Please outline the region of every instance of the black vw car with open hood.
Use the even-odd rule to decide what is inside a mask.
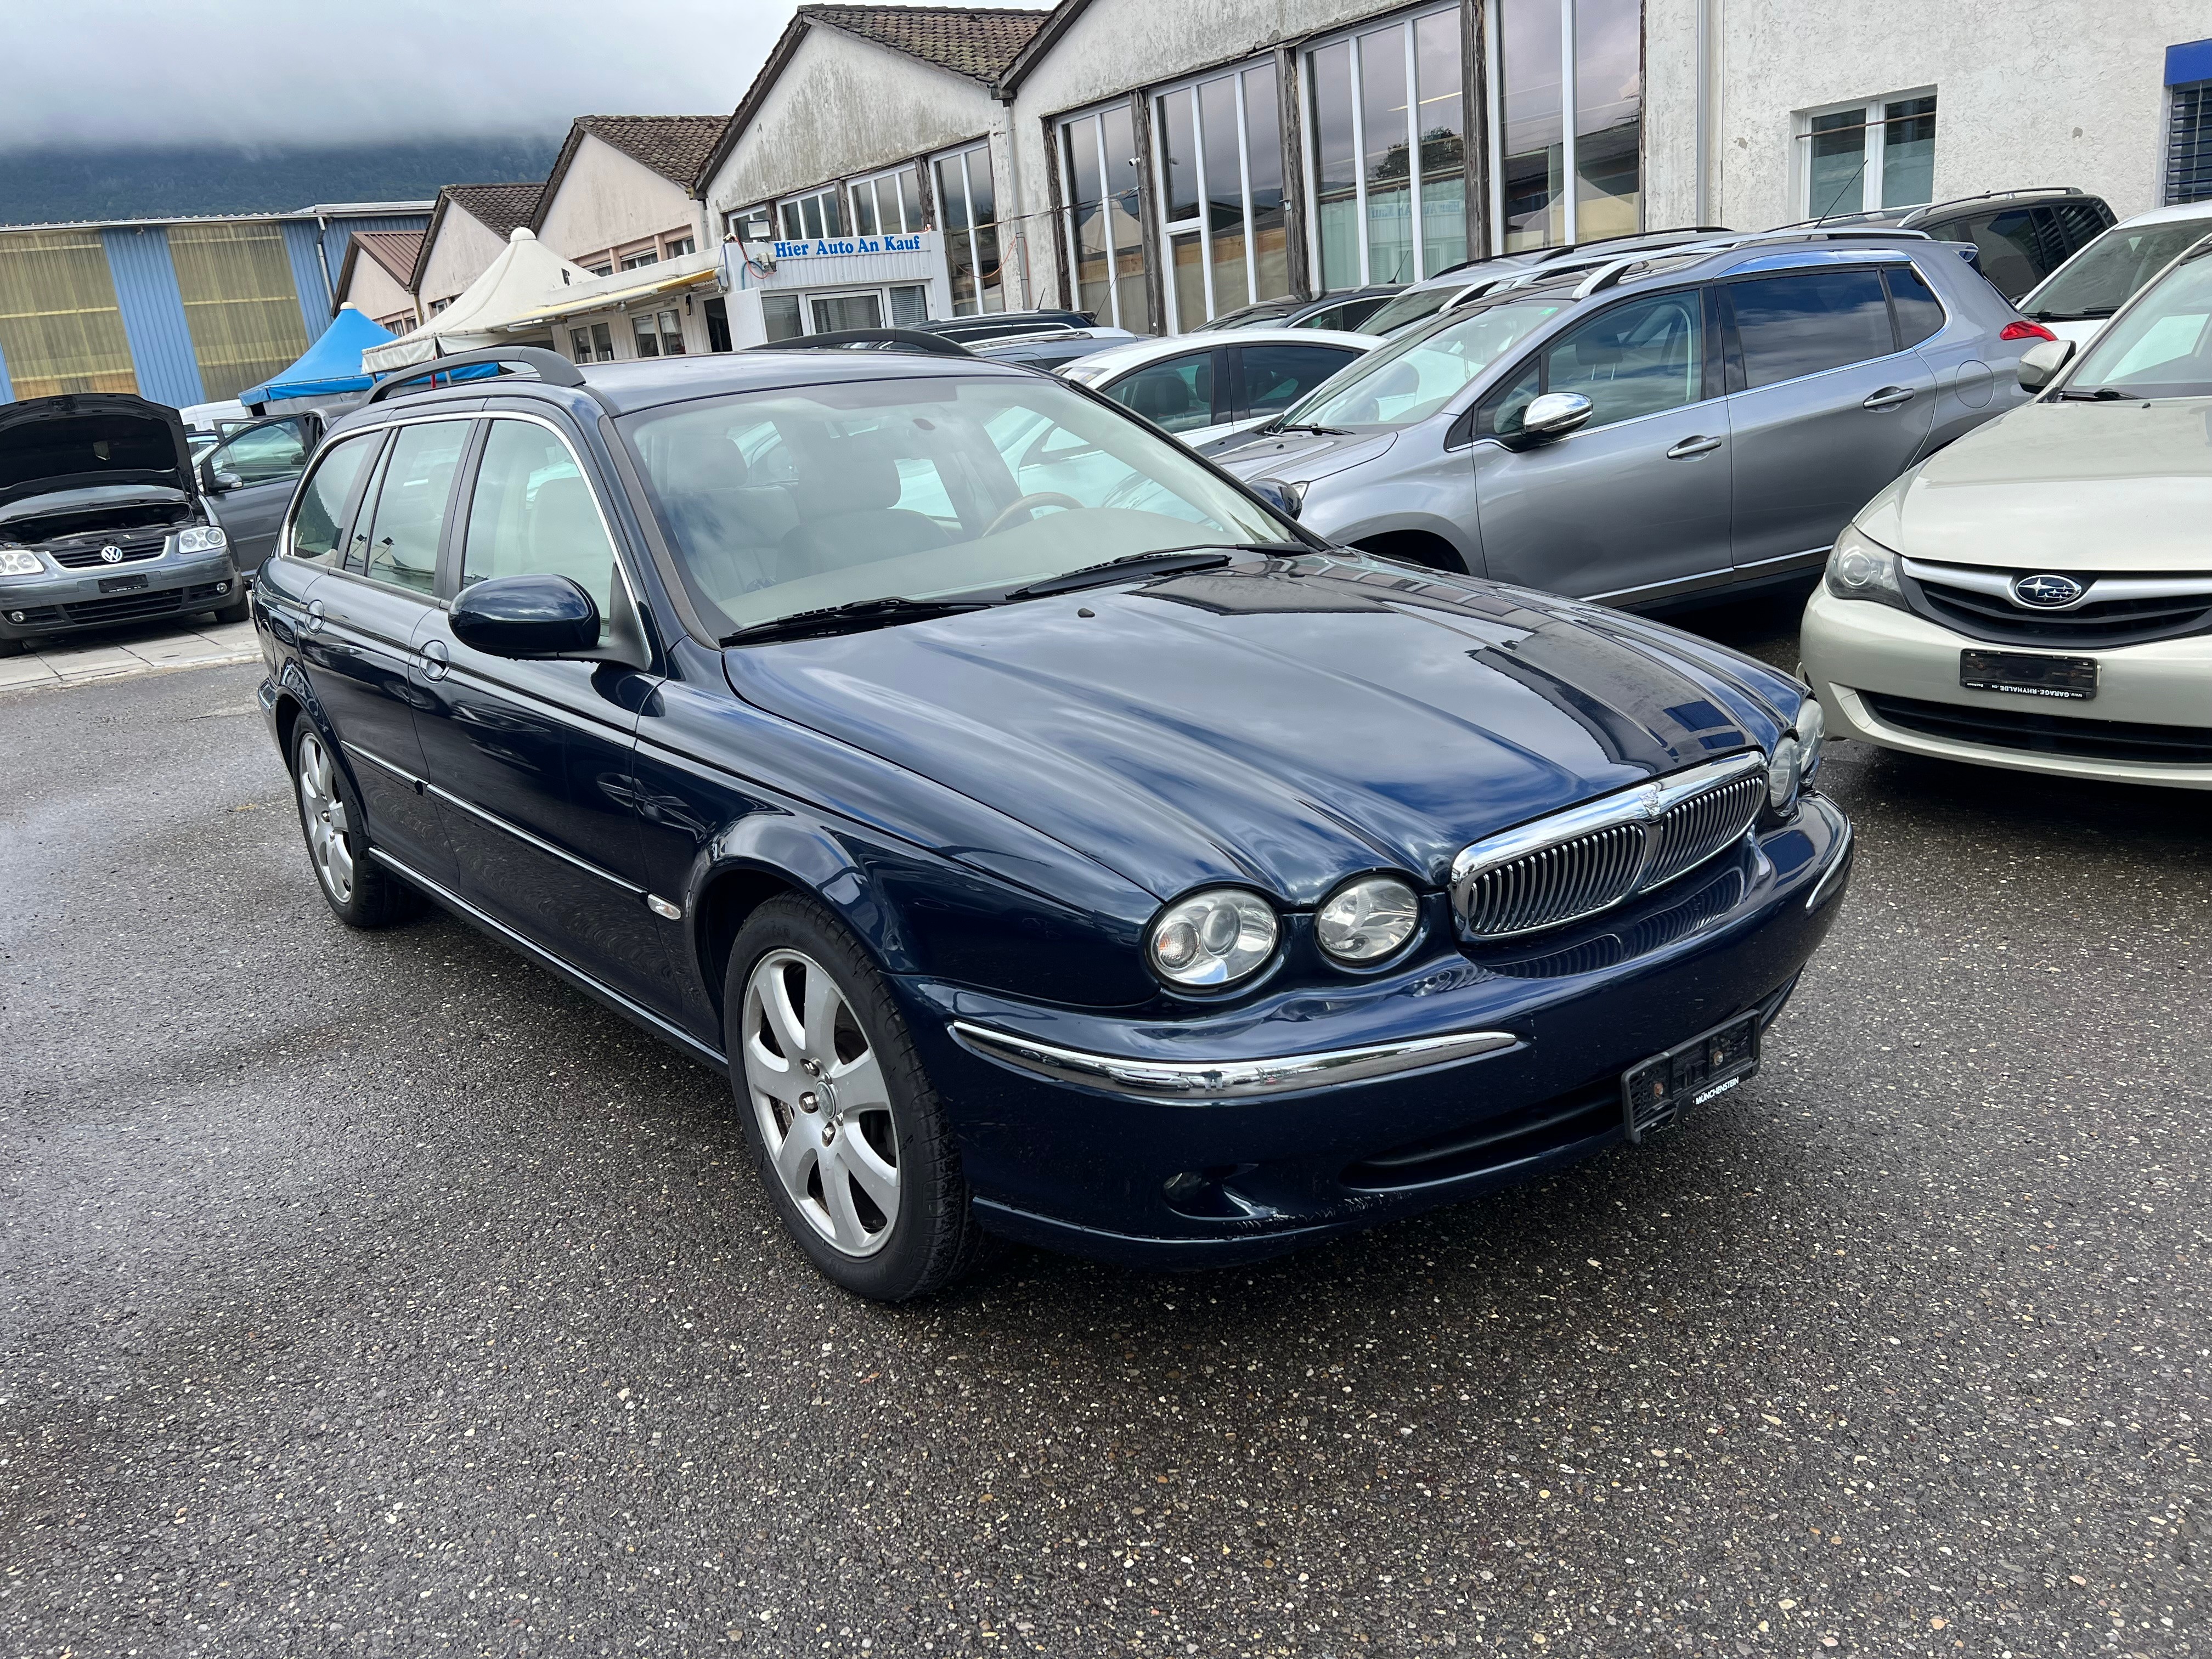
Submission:
[[[131,394],[73,393],[0,405],[0,653],[14,653],[35,638],[167,616],[212,611],[222,621],[243,620],[246,597],[222,531],[206,511],[191,465],[188,440],[178,410]]]
[[[1786,673],[1621,612],[1334,548],[1158,431],[1080,386],[968,356],[789,349],[588,368],[511,347],[500,362],[535,372],[421,387],[471,357],[426,366],[331,426],[254,590],[268,672],[258,695],[295,785],[314,881],[343,923],[382,927],[427,895],[729,1078],[769,1203],[820,1269],[858,1293],[900,1300],[945,1283],[988,1232],[1126,1261],[1188,1267],[1248,1259],[1540,1174],[1658,1130],[1746,1079],[1848,878],[1850,824],[1818,791],[1820,706]]]

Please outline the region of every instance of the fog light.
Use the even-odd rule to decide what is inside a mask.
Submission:
[[[20,611],[9,612],[9,619],[11,623],[22,623],[26,619],[25,613]]]
[[[215,590],[219,594],[227,593],[230,586],[227,580],[223,580],[215,583]]]

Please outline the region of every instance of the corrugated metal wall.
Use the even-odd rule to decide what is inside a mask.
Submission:
[[[207,401],[163,226],[106,228],[101,234],[142,396],[181,408]]]

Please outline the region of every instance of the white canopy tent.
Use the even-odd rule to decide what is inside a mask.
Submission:
[[[362,369],[372,374],[389,372],[447,356],[506,343],[514,337],[505,325],[518,318],[556,303],[568,286],[595,281],[591,272],[564,259],[538,241],[531,229],[520,226],[511,234],[507,246],[483,274],[443,310],[419,327],[393,341],[362,351]]]

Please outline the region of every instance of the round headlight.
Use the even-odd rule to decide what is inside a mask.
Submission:
[[[1802,704],[1798,714],[1796,731],[1801,750],[1800,779],[1810,780],[1819,765],[1825,740],[1825,713],[1817,698],[1809,697]]]
[[[1795,805],[1802,776],[1802,750],[1797,738],[1784,735],[1777,744],[1770,757],[1768,773],[1770,801],[1776,811],[1786,812]]]
[[[1273,908],[1257,895],[1240,890],[1216,889],[1191,895],[1164,909],[1148,929],[1147,949],[1153,969],[1171,983],[1194,988],[1214,988],[1231,984],[1253,974],[1273,955],[1279,928]]]
[[[1406,883],[1388,876],[1364,877],[1344,887],[1319,908],[1316,919],[1316,937],[1323,951],[1334,959],[1353,965],[1381,961],[1398,950],[1413,936],[1419,920],[1418,896]]]

